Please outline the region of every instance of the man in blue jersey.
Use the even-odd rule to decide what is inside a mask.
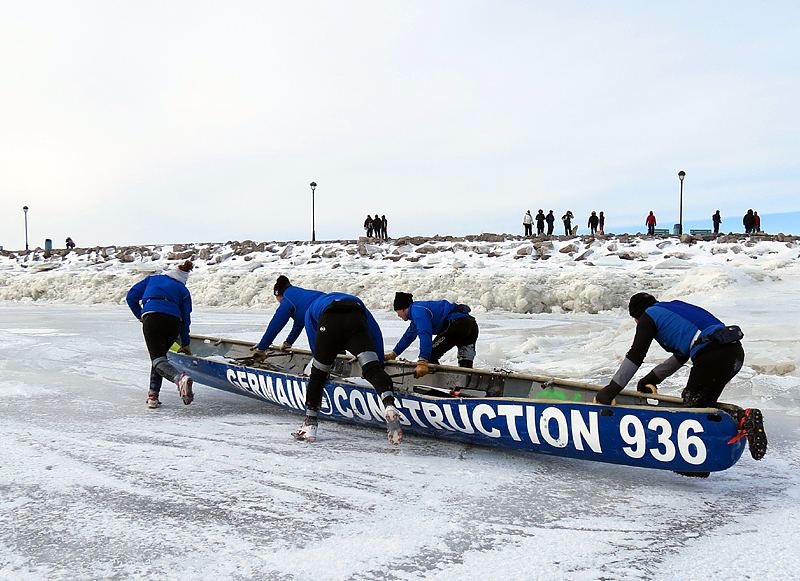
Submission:
[[[641,365],[654,339],[672,355],[639,380],[637,387],[640,392],[655,393],[655,386],[674,373],[691,358],[693,364],[687,383],[681,395],[686,407],[714,407],[725,386],[740,370],[744,360],[744,351],[740,341],[743,335],[739,327],[726,325],[704,309],[681,301],[659,302],[649,293],[637,293],[630,298],[629,313],[637,323],[636,333],[631,348],[610,383],[596,394],[595,402],[607,405],[613,404],[615,398],[625,387]],[[747,435],[751,453],[755,459],[760,459],[766,451],[767,442],[760,410],[748,409],[742,418],[736,418]]]
[[[149,276],[132,287],[127,294],[126,300],[132,312],[143,323],[143,333],[151,360],[151,368],[147,404],[151,408],[158,408],[161,404],[159,397],[163,377],[176,384],[184,404],[189,404],[193,401],[192,378],[178,371],[168,360],[166,356],[168,350],[177,340],[181,346],[179,352],[191,355],[189,332],[190,327],[191,297],[186,285],[189,273],[193,267],[192,261],[187,261],[162,275]]]
[[[427,374],[429,363],[438,364],[441,357],[453,347],[458,347],[458,363],[460,367],[472,368],[476,352],[475,345],[479,332],[476,320],[469,314],[470,310],[469,306],[444,301],[413,301],[413,297],[410,293],[396,292],[393,307],[398,316],[403,320],[412,322],[392,351],[386,354],[386,359],[396,359],[418,336],[420,341],[419,356],[413,377],[420,378]]]
[[[362,376],[376,389],[384,406],[389,441],[396,445],[402,441],[403,435],[393,393],[393,383],[383,366],[383,338],[378,324],[359,298],[341,293],[325,293],[293,287],[286,276],[280,275],[273,291],[280,304],[266,332],[254,352],[254,360],[264,360],[265,351],[291,317],[296,322],[282,348],[289,348],[304,327],[313,356],[306,396],[306,417],[300,428],[292,433],[297,440],[316,441],[319,415],[325,385],[338,353],[346,350],[355,356],[362,369]]]

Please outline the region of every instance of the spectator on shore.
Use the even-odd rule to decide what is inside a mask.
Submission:
[[[71,250],[75,248],[75,244],[71,238],[72,237],[67,237],[65,242],[66,248],[66,249]]]
[[[712,220],[713,224],[714,234],[718,234],[719,232],[719,227],[722,221],[722,220],[719,209],[712,216]]]
[[[571,222],[574,216],[570,210],[568,210],[563,217],[562,215],[562,221],[565,227],[565,235],[570,236],[571,234],[572,226]]]
[[[539,209],[538,213],[536,217],[537,231],[537,236],[540,236],[544,234],[544,226],[546,218],[544,213],[542,209]]]
[[[363,225],[364,226],[365,232],[367,237],[372,237],[373,233],[373,222],[371,217],[368,213]]]
[[[598,228],[599,224],[599,219],[595,211],[592,211],[588,221],[588,226],[590,230],[591,235],[595,234]]]
[[[760,233],[761,231],[761,226],[760,228],[761,222],[760,217],[759,217],[757,212],[755,211],[754,210],[755,228],[755,232]]]
[[[381,216],[382,230],[382,237],[384,240],[388,240],[388,236],[387,231],[388,222],[384,214]]]
[[[754,214],[752,209],[748,209],[747,213],[743,216],[743,224],[745,229],[745,233],[751,233],[755,232],[756,223]]]
[[[552,210],[550,210],[546,216],[545,219],[547,223],[548,228],[547,235],[549,236],[553,235],[555,218]]]
[[[532,237],[532,231],[533,217],[530,210],[527,210],[523,218],[524,236],[528,237]]]
[[[373,236],[377,238],[382,238],[382,222],[379,216],[376,213],[372,221],[373,225]]]
[[[653,211],[650,211],[648,216],[646,219],[646,225],[648,229],[648,235],[653,236],[655,233],[655,227],[657,224],[656,218],[654,215]]]
[[[604,233],[604,223],[605,219],[603,210],[599,213],[599,231],[602,236]]]

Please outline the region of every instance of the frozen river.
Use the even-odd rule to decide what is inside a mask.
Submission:
[[[261,402],[197,385],[195,403],[184,407],[170,385],[165,385],[161,409],[149,410],[144,404],[149,363],[138,324],[124,306],[0,303],[0,579],[28,580],[125,579],[383,580],[546,579],[592,580],[797,579],[800,568],[797,523],[800,516],[800,435],[796,396],[776,398],[763,408],[771,447],[765,459],[756,463],[746,453],[735,467],[704,480],[683,478],[672,473],[499,450],[409,436],[395,449],[378,429],[323,423],[318,444],[296,443],[289,435],[301,417]],[[541,371],[560,357],[569,359],[572,375],[590,379],[612,370],[618,361],[594,359],[577,346],[600,340],[620,322],[610,315],[483,315],[478,359],[492,367],[503,362]],[[257,341],[269,317],[262,313],[206,310],[196,313],[193,333]],[[745,406],[756,403],[751,386],[761,378],[746,370],[722,399]],[[391,346],[404,327],[393,315],[377,313]]]

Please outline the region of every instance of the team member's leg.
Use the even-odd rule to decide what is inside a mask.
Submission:
[[[459,347],[458,356],[458,366],[472,368],[475,355],[475,344],[478,337],[478,327],[474,317],[469,316],[449,320],[444,330],[434,339],[430,362],[436,364],[443,355],[453,347]]]
[[[715,405],[725,386],[740,371],[744,358],[744,352],[740,343],[736,342],[716,347],[711,347],[699,352],[694,360],[687,384],[682,393],[685,407],[710,407]]]
[[[161,404],[158,400],[161,384],[160,377],[164,377],[177,385],[183,401],[187,405],[193,400],[192,379],[178,371],[168,360],[166,356],[167,352],[179,336],[181,323],[179,318],[162,313],[150,312],[143,315],[143,333],[151,360],[150,388],[148,394],[148,406],[157,407]]]
[[[340,321],[342,332],[346,335],[345,342],[345,349],[356,356],[362,369],[362,377],[368,380],[378,393],[384,406],[384,416],[387,423],[387,433],[389,441],[396,446],[403,440],[403,434],[393,392],[393,383],[380,361],[370,334],[365,312],[359,305],[359,309],[341,313]]]

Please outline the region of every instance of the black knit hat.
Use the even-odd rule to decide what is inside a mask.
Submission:
[[[282,296],[287,288],[291,286],[289,279],[285,275],[280,275],[275,283],[273,291],[275,296]]]
[[[629,312],[630,316],[636,319],[639,319],[649,307],[656,303],[658,301],[653,296],[647,293],[641,292],[632,296],[629,302]]]
[[[410,307],[413,301],[412,294],[408,293],[400,292],[396,292],[393,307],[394,311],[403,310]]]

